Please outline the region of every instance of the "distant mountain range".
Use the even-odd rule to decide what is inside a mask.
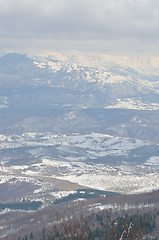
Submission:
[[[158,59],[151,59],[147,60],[124,57],[114,57],[105,55],[91,54],[87,54],[76,52],[70,53],[55,53],[50,56],[29,57],[25,54],[13,53],[8,53],[0,58],[0,132],[5,133],[42,132],[65,133],[85,133],[98,132],[110,134],[117,136],[136,138],[155,142],[159,142],[159,130],[158,126],[159,118],[159,63]]]
[[[106,210],[122,211],[128,209],[136,211],[142,208],[158,209],[158,191],[148,194],[132,195],[137,193],[150,192],[159,188],[159,59],[139,59],[127,57],[115,57],[102,54],[89,54],[77,52],[65,53],[55,53],[50,56],[38,56],[30,57],[25,54],[10,53],[0,57],[0,200],[0,239],[13,239],[12,235],[36,229],[40,232],[38,226],[51,224],[47,216],[55,217],[52,211],[52,207],[63,212],[67,218],[68,206],[72,206],[79,215],[90,211],[94,213]]]

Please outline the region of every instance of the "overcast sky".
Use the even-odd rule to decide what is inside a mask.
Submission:
[[[159,0],[0,0],[0,43],[1,48],[0,52],[7,51],[15,51],[19,50],[34,51],[74,50],[91,51],[103,51],[111,53],[130,52],[137,52],[141,53],[148,52],[153,54],[157,53],[159,49],[159,45],[158,41],[159,37]]]

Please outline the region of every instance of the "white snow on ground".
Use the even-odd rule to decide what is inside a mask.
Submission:
[[[58,177],[57,178],[70,181],[71,182],[80,184],[88,187],[95,188],[100,190],[113,191],[127,194],[130,193],[136,193],[150,191],[154,190],[159,189],[159,176],[157,173],[153,175],[149,174],[141,176],[136,175],[129,173],[131,174],[126,174],[123,172],[120,174],[113,174],[110,172],[104,172],[103,173],[101,168],[101,173],[95,174],[91,173],[87,174],[82,174],[79,176],[71,174],[70,174],[66,176]]]
[[[87,159],[88,155],[94,158],[102,156],[113,155],[127,155],[130,150],[139,147],[149,144],[145,142],[140,140],[136,140],[125,138],[114,137],[109,135],[104,134],[94,133],[83,135],[73,135],[69,136],[63,135],[51,135],[50,133],[42,134],[44,133],[39,134],[33,133],[25,133],[27,134],[7,136],[0,135],[0,149],[12,148],[16,148],[26,146],[52,146],[61,145],[56,148],[60,151],[69,152],[75,153],[77,147],[85,150],[84,156],[79,156],[77,156],[77,160],[81,157],[81,159]],[[68,156],[66,160],[72,160],[72,156]],[[74,155],[74,160],[76,157]]]
[[[144,175],[143,167],[137,170],[142,172],[136,174],[133,168],[128,168],[125,166],[121,166],[120,168],[116,169],[112,167],[104,165],[89,165],[85,163],[75,162],[72,163],[56,161],[52,160],[52,164],[48,161],[43,161],[43,165],[39,164],[39,168],[38,172],[29,170],[26,171],[25,169],[21,171],[22,177],[15,176],[14,170],[9,172],[7,176],[5,175],[1,175],[0,182],[1,183],[7,182],[14,177],[20,181],[31,182],[42,187],[39,189],[35,190],[35,194],[44,192],[50,188],[50,189],[54,187],[54,183],[50,183],[49,179],[53,178],[70,181],[70,182],[79,184],[84,186],[98,189],[102,190],[106,190],[124,193],[126,194],[131,193],[136,193],[149,191],[154,190],[159,188],[159,177],[158,173]],[[53,175],[47,175],[45,170],[47,166],[57,166],[58,170],[62,175],[61,176]],[[39,177],[43,177],[43,176],[48,178],[48,183],[39,181]],[[50,193],[54,196],[57,194]],[[76,167],[72,166],[76,163]],[[63,168],[66,170],[63,173]],[[147,169],[146,165],[144,169]]]
[[[0,211],[0,215],[3,215],[12,211],[15,211],[10,209],[11,208],[5,208],[4,210]],[[3,228],[4,227],[0,227],[2,230]]]
[[[111,105],[105,106],[105,109],[117,108],[124,109],[128,109],[145,110],[159,110],[159,103],[144,103],[140,100],[138,99],[134,99],[130,98],[120,99],[119,98],[117,99],[116,100],[113,105]]]
[[[69,192],[61,192],[57,193],[51,190],[56,188],[54,181],[54,179],[57,179],[79,184],[83,186],[103,190],[112,191],[129,194],[130,193],[144,192],[154,190],[159,188],[159,175],[158,173],[159,157],[155,156],[148,159],[145,165],[135,165],[124,162],[117,166],[108,164],[88,163],[84,160],[90,159],[97,159],[98,157],[111,156],[123,156],[127,157],[130,150],[144,146],[150,145],[150,143],[138,140],[116,137],[104,134],[94,133],[83,135],[75,134],[70,136],[64,135],[53,135],[50,133],[27,133],[20,135],[0,135],[0,149],[11,148],[19,146],[23,147],[30,146],[36,146],[36,149],[29,150],[33,157],[39,158],[39,162],[27,165],[27,160],[24,165],[8,166],[6,158],[5,161],[1,160],[0,165],[0,184],[7,182],[14,183],[17,181],[23,181],[34,184],[39,188],[34,191],[34,194],[39,198],[45,192],[49,191],[49,194],[56,197],[63,196],[60,194],[69,194]],[[46,156],[38,153],[42,146],[51,146],[58,151],[58,157]],[[138,121],[135,117],[134,121]]]
[[[74,194],[78,191],[60,191],[56,192],[51,192],[50,194],[52,195],[57,199],[61,198],[66,197],[71,194]]]
[[[152,207],[155,205],[153,204],[142,204],[144,203],[136,205],[130,204],[126,204],[122,205],[112,204],[103,205],[100,203],[95,204],[89,205],[89,210],[93,210],[91,209],[95,210],[93,209],[102,210],[100,211],[107,209],[112,209],[113,211],[120,210],[125,210],[136,209],[136,208],[140,209],[140,208],[142,209],[148,207]]]
[[[150,157],[145,164],[146,165],[159,165],[159,156],[152,156],[154,157]]]

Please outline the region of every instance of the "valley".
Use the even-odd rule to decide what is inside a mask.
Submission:
[[[17,199],[21,200],[24,196],[27,200],[39,200],[45,203],[46,202],[54,201],[56,198],[66,196],[74,192],[81,188],[91,188],[125,194],[146,192],[158,189],[159,157],[159,145],[154,144],[140,140],[136,140],[128,138],[114,137],[106,134],[94,133],[82,135],[77,134],[67,135],[53,135],[50,133],[27,133],[20,135],[0,135],[0,155],[2,160],[0,162],[0,170],[1,174],[0,181],[0,186],[8,186],[9,191],[16,189],[15,193],[12,192],[11,197],[12,201]],[[1,201],[10,200],[6,192],[6,188],[1,187]],[[25,191],[19,190],[24,187]]]
[[[159,170],[159,85],[158,58],[142,59],[123,57],[115,57],[103,54],[89,54],[77,52],[61,53],[56,52],[49,56],[27,56],[26,54],[10,53],[0,57],[0,225],[0,238],[8,240],[10,235],[14,233],[17,237],[20,232],[29,231],[39,225],[37,231],[41,231],[43,225],[48,227],[52,220],[50,209],[55,209],[66,216],[70,208],[75,209],[75,212],[89,215],[93,212],[108,211],[132,211],[158,208]]]

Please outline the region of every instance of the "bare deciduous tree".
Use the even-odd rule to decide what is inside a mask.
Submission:
[[[72,215],[68,218],[61,218],[58,212],[56,212],[57,219],[57,223],[53,231],[54,237],[58,240],[90,240],[89,235],[86,229],[86,218],[82,216],[81,217],[81,218],[75,216],[74,214]]]

